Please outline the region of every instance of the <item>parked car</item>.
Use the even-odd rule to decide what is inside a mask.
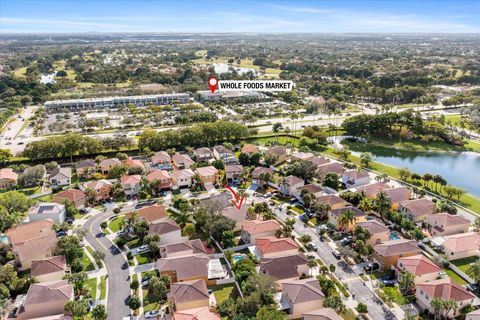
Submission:
[[[314,251],[318,251],[318,246],[316,244],[312,243],[311,242],[309,246],[310,248],[310,249]]]
[[[58,230],[56,233],[57,237],[59,238],[67,235],[67,232],[63,230]]]
[[[141,283],[142,287],[147,287],[149,284],[149,282],[151,278],[150,276],[144,276],[143,278],[142,276]]]
[[[159,311],[157,310],[150,310],[152,311],[148,311],[144,313],[144,318],[146,319],[153,318],[157,318],[159,315]]]
[[[74,219],[72,218],[68,218],[67,217],[66,222],[71,225],[72,223],[73,225]]]
[[[471,283],[466,286],[466,288],[467,290],[475,294],[480,294],[480,288],[478,284],[474,283]]]
[[[339,260],[341,259],[341,255],[339,251],[335,249],[335,250],[332,251],[332,255],[337,259]]]
[[[263,195],[263,198],[268,198],[272,196],[271,192],[267,192],[267,193]]]
[[[139,253],[143,253],[149,251],[149,249],[148,245],[143,245],[139,247],[138,246],[137,251]]]
[[[388,275],[384,275],[381,282],[386,286],[391,286],[389,287],[395,286],[396,281],[394,280],[396,279],[394,274],[390,274]]]
[[[82,214],[86,214],[90,211],[86,208],[82,208],[78,210],[80,211],[79,212]]]
[[[380,269],[380,267],[378,263],[374,263],[370,262],[371,263],[367,263],[364,267],[364,270],[367,272],[371,272],[376,271]]]
[[[352,236],[348,236],[344,238],[343,238],[340,243],[343,247],[344,246],[351,244],[353,240],[353,237]]]

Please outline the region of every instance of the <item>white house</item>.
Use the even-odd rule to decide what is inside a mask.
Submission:
[[[50,174],[48,178],[49,183],[52,189],[53,188],[54,189],[65,186],[69,186],[71,183],[72,171],[70,167],[58,167],[54,169],[53,169]]]
[[[279,185],[279,192],[285,195],[296,197],[300,197],[299,196],[301,192],[301,188],[305,185],[304,180],[295,176],[291,175],[286,177],[285,177],[281,183]]]
[[[53,220],[55,223],[60,224],[65,222],[66,216],[65,207],[63,204],[53,203],[42,203],[31,208],[28,212],[29,221],[32,222],[49,219]]]
[[[348,188],[352,188],[364,185],[369,184],[371,180],[367,172],[359,171],[350,171],[342,173],[342,184]]]

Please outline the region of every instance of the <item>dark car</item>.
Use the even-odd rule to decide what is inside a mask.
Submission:
[[[88,213],[88,209],[84,208],[80,208],[82,209],[79,209],[79,212],[82,214],[87,214]]]
[[[66,220],[67,224],[73,224],[74,220],[73,218],[67,218]]]
[[[390,286],[390,287],[394,286],[396,282],[395,279],[396,279],[394,274],[389,274],[391,275],[387,275],[383,276],[382,280],[381,282],[386,286]]]
[[[102,232],[98,232],[100,233],[97,233],[96,237],[99,238],[103,237],[106,235]]]
[[[479,285],[475,283],[471,283],[472,284],[468,284],[466,287],[467,290],[475,294],[480,294],[480,289]]]
[[[353,240],[353,237],[352,236],[348,236],[344,238],[343,238],[340,243],[343,247],[344,246],[351,244]]]
[[[364,270],[367,272],[371,272],[376,271],[380,269],[380,267],[378,263],[368,263],[364,266]]]
[[[67,232],[62,230],[58,230],[56,233],[57,237],[62,237],[67,235]]]

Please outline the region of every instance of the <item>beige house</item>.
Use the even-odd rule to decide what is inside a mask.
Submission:
[[[257,185],[261,188],[262,188],[269,182],[264,180],[265,175],[268,174],[272,177],[272,181],[273,179],[274,172],[272,169],[264,167],[256,167],[252,172],[252,184],[256,184]]]
[[[351,206],[350,207],[346,207],[338,209],[334,209],[330,210],[328,214],[328,218],[329,222],[335,226],[337,230],[343,230],[348,232],[352,231],[355,227],[357,223],[362,222],[367,222],[367,215],[362,211],[355,207]],[[354,213],[354,221],[350,222],[347,226],[343,226],[338,222],[341,220],[340,218],[344,213],[349,211]]]
[[[233,164],[231,165],[226,165],[225,168],[225,176],[227,183],[238,183],[240,180],[242,176],[243,172],[243,166],[238,164]]]
[[[300,196],[301,188],[305,186],[304,180],[295,176],[291,175],[286,177],[285,177],[279,185],[278,191],[282,194],[287,196],[298,197]]]
[[[121,162],[118,158],[109,158],[101,161],[99,165],[100,172],[105,175],[109,175],[108,174],[111,168],[122,163]]]
[[[156,152],[152,157],[152,162],[156,165],[165,165],[170,166],[171,164],[171,158],[169,154],[165,151],[158,151],[160,152]]]
[[[418,199],[403,201],[399,202],[398,211],[410,219],[414,222],[421,222],[425,221],[428,216],[434,214],[436,209],[436,204],[430,200],[425,198],[420,198],[422,199]]]
[[[467,314],[465,320],[480,320],[480,309],[473,311]]]
[[[341,176],[344,171],[345,173],[345,170],[342,164],[338,162],[330,162],[332,163],[327,163],[320,165],[318,165],[316,170],[315,173],[316,177],[321,181],[323,180],[325,176],[329,173],[335,173],[340,176]]]
[[[200,167],[196,169],[202,183],[205,187],[208,186],[212,186],[216,184],[219,178],[219,173],[217,169],[215,167],[211,166],[206,166],[208,167]]]
[[[322,157],[314,156],[315,157],[305,160],[309,162],[310,162],[316,166],[314,167],[317,167],[330,163],[330,160],[326,158]]]
[[[190,256],[202,253],[207,255],[207,251],[203,243],[200,239],[196,239],[192,240],[189,240],[160,246],[160,256],[163,258],[168,258]]]
[[[466,233],[453,235],[443,237],[444,242],[443,242],[442,246],[447,260],[453,260],[476,256],[480,255],[480,236],[473,232]]]
[[[162,221],[149,224],[149,228],[148,235],[160,235],[160,240],[159,244],[161,245],[179,242],[180,241],[185,240],[181,234],[181,229],[178,225],[174,220],[168,218],[168,219]]]
[[[341,174],[342,183],[345,187],[350,189],[352,188],[356,188],[360,186],[366,185],[370,183],[371,179],[368,173],[363,171],[348,171]]]
[[[135,211],[140,219],[150,224],[155,223],[156,223],[167,220],[168,216],[166,208],[164,205],[155,204],[150,206],[144,207]],[[131,212],[126,214],[127,219],[131,217],[133,213]]]
[[[416,286],[416,293],[415,291],[416,302],[422,309],[427,310],[433,313],[431,302],[434,298],[439,298],[445,300],[451,299],[457,302],[458,308],[449,312],[448,317],[455,317],[459,315],[462,308],[474,302],[475,296],[471,293],[448,277],[445,278],[423,283],[418,283]]]
[[[296,153],[292,153],[290,157],[292,161],[306,161],[314,158],[314,154],[309,152],[294,152]]]
[[[270,258],[261,259],[261,262],[259,266],[259,271],[276,278],[278,283],[280,284],[286,281],[292,280],[296,280],[302,277],[308,276],[309,272],[309,268],[307,264],[308,260],[303,253],[298,253],[294,255]]]
[[[406,187],[397,187],[399,188],[394,188],[385,190],[383,191],[386,195],[386,196],[390,198],[392,203],[392,209],[394,210],[398,210],[399,203],[403,201],[406,201],[410,199],[412,195],[412,193],[410,189]]]
[[[106,180],[100,180],[96,181],[91,181],[85,184],[85,188],[88,189],[95,191],[96,197],[96,201],[109,199],[112,186],[112,183]]]
[[[187,188],[191,186],[193,177],[195,175],[193,171],[190,169],[185,169],[181,170],[174,170],[172,173],[172,189]]]
[[[244,144],[244,146],[242,148],[241,153],[253,154],[254,153],[259,152],[259,151],[258,147],[252,144]]]
[[[133,196],[137,195],[140,192],[141,186],[142,175],[125,175],[120,178],[120,182],[123,190],[126,196]]]
[[[278,164],[286,161],[288,155],[287,150],[285,147],[281,146],[276,146],[270,149],[265,152],[265,157],[270,156],[277,160],[273,163],[275,164]]]
[[[162,191],[160,190],[170,189],[172,186],[172,178],[168,171],[156,169],[147,174],[147,179],[150,183],[155,181],[158,183],[155,188],[156,191]]]
[[[339,315],[331,308],[322,308],[320,309],[319,309],[303,313],[302,316],[302,320],[343,320],[343,318]]]
[[[267,238],[256,238],[256,245],[254,249],[254,253],[259,259],[266,258],[271,258],[292,255],[294,255],[298,252],[299,248],[298,244],[291,238],[266,237]]]
[[[343,199],[336,195],[328,194],[330,195],[327,195],[316,197],[316,202],[330,205],[331,209],[340,209],[350,205],[347,201]]]
[[[469,232],[470,221],[467,219],[459,215],[452,215],[448,213],[436,213],[438,214],[429,215],[426,219],[425,223],[432,237],[433,236],[446,236]]]
[[[255,244],[256,238],[269,237],[275,236],[276,232],[281,229],[281,225],[275,220],[259,220],[255,220],[245,221],[241,222],[241,237],[242,241],[246,244],[250,243]]]
[[[302,314],[311,311],[316,310],[323,307],[324,295],[317,279],[313,278],[309,278],[301,280],[291,280],[282,282],[282,294],[281,301],[286,303],[281,303],[285,311],[287,311],[287,317],[290,319],[296,319],[301,318]]]
[[[221,320],[221,319],[220,315],[210,310],[210,308],[206,306],[202,307],[178,311],[175,311],[173,320],[177,319],[178,320]]]
[[[398,263],[398,261],[400,258],[412,256],[420,254],[420,250],[416,241],[403,239],[396,240],[391,240],[374,246],[372,255],[373,259],[378,262],[382,270],[387,270]]]
[[[222,215],[235,221],[235,224],[234,231],[238,231],[241,230],[242,226],[242,222],[247,221],[248,219],[248,210],[251,206],[247,204],[243,204],[240,209],[234,206],[230,206],[223,209],[221,212]]]
[[[201,147],[194,150],[194,152],[195,158],[197,162],[206,162],[212,160],[214,157],[213,151],[210,149],[205,147]]]
[[[369,231],[371,235],[371,238],[366,241],[366,244],[374,245],[380,243],[388,241],[390,236],[390,230],[381,222],[377,220],[368,220],[370,221],[358,222],[357,221],[356,226],[362,227],[361,228]]]
[[[364,193],[367,197],[372,199],[377,197],[377,196],[380,192],[384,192],[390,188],[388,185],[382,182],[378,182],[374,183],[360,186],[354,189],[355,191],[360,193]]]
[[[71,182],[72,174],[72,169],[69,167],[56,167],[58,168],[53,169],[48,177],[48,180],[51,187],[53,189],[59,188],[65,186],[70,186]]]
[[[147,171],[146,170],[145,164],[140,160],[131,158],[127,158],[123,163],[125,165],[130,168],[138,168],[143,172]]]
[[[88,159],[77,162],[76,167],[76,172],[79,177],[88,178],[90,178],[95,173],[96,169],[96,165],[95,160],[91,159]]]
[[[36,260],[32,261],[31,266],[31,276],[38,282],[46,282],[58,280],[62,280],[67,273],[69,273],[69,269],[66,264],[66,260],[64,256],[54,256],[46,259]]]
[[[9,189],[13,187],[17,182],[18,175],[10,168],[2,168],[4,169],[0,169],[0,189]]]
[[[185,169],[189,169],[195,162],[191,159],[189,155],[185,154],[175,153],[172,157],[172,162],[176,169],[180,170]]]
[[[155,265],[157,270],[163,275],[168,275],[172,278],[172,283],[177,282],[183,282],[193,280],[201,280],[208,281],[208,273],[209,257],[202,253],[188,256],[184,256],[158,259]]]
[[[73,299],[74,297],[73,285],[69,284],[67,280],[59,280],[50,282],[36,283],[32,284],[27,292],[26,297],[23,303],[19,308],[17,312],[17,320],[29,320],[37,318],[52,316],[62,314],[64,313],[64,306],[66,302]]]
[[[169,302],[173,305],[174,312],[179,311],[202,307],[208,307],[210,298],[206,284],[204,280],[192,280],[176,283],[172,283],[168,294],[168,298]]]
[[[399,276],[399,282],[401,279],[401,273],[406,270],[416,277],[414,280],[416,284],[435,280],[442,276],[442,269],[422,254],[412,256],[399,258],[396,266],[392,266],[392,269],[396,270]]]

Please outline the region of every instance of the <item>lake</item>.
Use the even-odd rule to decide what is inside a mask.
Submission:
[[[422,175],[426,173],[437,174],[445,178],[449,184],[465,189],[469,193],[480,198],[480,153],[472,152],[423,152],[405,151],[386,148],[381,148],[375,147],[371,152],[375,161],[398,168],[405,167],[409,168],[411,171]],[[365,148],[364,144],[358,143],[358,148],[356,148],[357,143],[349,144],[352,154],[359,155]]]

